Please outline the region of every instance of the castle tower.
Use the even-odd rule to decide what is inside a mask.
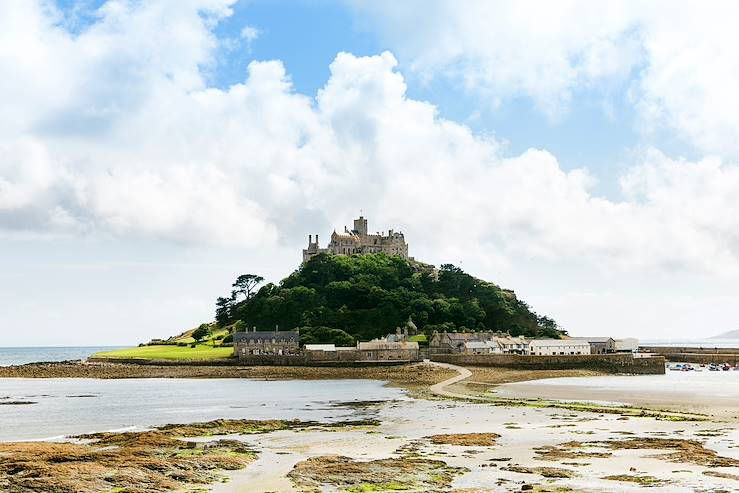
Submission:
[[[368,224],[367,220],[362,215],[358,219],[354,219],[353,223],[354,225],[353,229],[355,230],[360,237],[367,236],[368,230]]]

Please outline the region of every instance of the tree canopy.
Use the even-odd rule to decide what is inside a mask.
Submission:
[[[349,341],[343,335],[330,329],[340,330],[357,340],[366,340],[384,335],[411,319],[420,331],[430,334],[435,330],[459,331],[486,330],[506,331],[514,335],[558,337],[565,332],[550,318],[538,315],[512,291],[473,277],[454,265],[444,264],[436,271],[429,265],[379,253],[366,255],[342,256],[323,254],[315,256],[278,284],[269,283],[240,301],[234,296],[218,299],[216,313],[217,322],[222,326],[241,320],[248,326],[263,330],[289,330],[297,328],[310,332],[309,342]],[[241,279],[262,278],[252,275],[244,275]]]

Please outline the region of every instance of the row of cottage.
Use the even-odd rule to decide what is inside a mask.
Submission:
[[[238,332],[234,334],[234,342],[235,354],[239,359],[247,359],[251,357],[264,355],[275,356],[289,356],[302,357],[308,361],[317,362],[340,361],[346,362],[357,361],[419,361],[419,346],[417,342],[408,340],[408,331],[404,329],[397,329],[395,334],[388,335],[384,338],[365,342],[358,342],[356,346],[344,347],[338,347],[333,344],[307,344],[301,349],[299,345],[299,331],[262,331]]]
[[[546,356],[559,355],[607,354],[621,352],[635,352],[638,347],[638,339],[614,339],[610,337],[581,337],[561,339],[532,339],[521,336],[513,337],[506,333],[494,332],[482,332],[460,333],[443,332],[433,334],[429,347],[430,353],[504,354],[512,354]]]
[[[310,361],[417,361],[420,355],[418,342],[409,340],[409,329],[405,327],[381,339],[358,343],[350,347],[338,347],[333,344],[306,344],[301,351],[298,331],[259,331],[239,332],[234,334],[235,355],[241,359],[262,355],[283,356],[300,356]],[[637,339],[615,339],[608,337],[595,337],[556,339],[532,339],[519,336],[514,338],[507,333],[495,332],[471,332],[467,333],[435,332],[429,342],[429,354],[450,354],[455,353],[478,354],[512,354],[537,356],[603,354],[635,351],[639,345]]]

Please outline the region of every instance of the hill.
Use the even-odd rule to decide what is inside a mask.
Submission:
[[[320,254],[311,259],[278,284],[268,283],[255,292],[252,284],[245,289],[240,280],[247,278],[262,280],[260,276],[240,276],[230,297],[218,298],[216,319],[220,327],[234,325],[262,330],[287,330],[301,328],[301,335],[307,335],[310,341],[347,340],[347,335],[355,339],[366,340],[384,335],[411,320],[420,331],[430,335],[433,331],[496,330],[507,331],[514,335],[558,337],[564,333],[552,319],[538,315],[511,290],[503,289],[493,283],[477,279],[451,264],[442,265],[438,272],[430,265],[380,253],[350,256]]]
[[[730,331],[711,337],[711,339],[739,339],[739,329]]]

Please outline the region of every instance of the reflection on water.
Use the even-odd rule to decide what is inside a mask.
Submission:
[[[293,419],[326,421],[346,418],[354,412],[351,408],[330,405],[335,402],[357,400],[391,400],[404,396],[402,391],[382,386],[384,382],[365,380],[301,381],[261,381],[241,379],[137,379],[107,380],[85,379],[0,379],[0,441],[39,439],[99,431],[142,428],[155,425],[204,421],[220,418],[247,419]],[[11,404],[18,402],[31,402],[34,404]]]

